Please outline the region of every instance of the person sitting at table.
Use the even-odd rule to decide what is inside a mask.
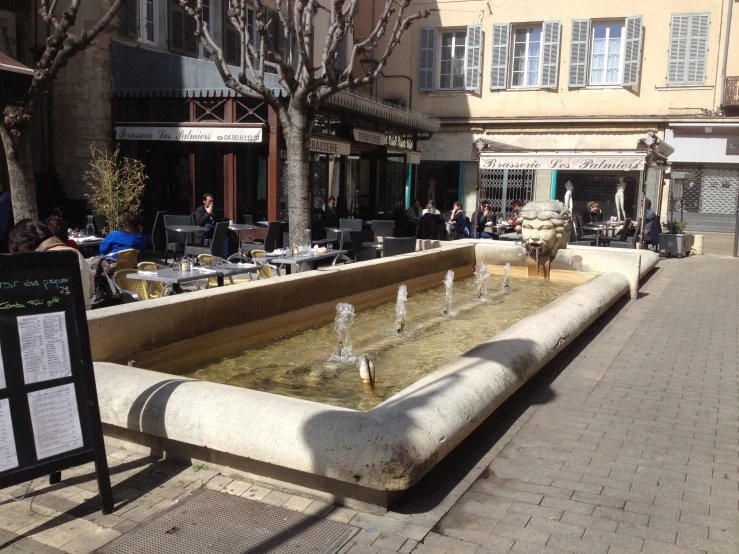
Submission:
[[[322,216],[323,227],[340,227],[340,220],[338,215],[336,211],[336,200],[334,196],[330,196],[327,201],[325,210]]]
[[[519,216],[519,212],[521,211],[522,203],[517,200],[511,201],[511,206],[513,214],[514,215],[505,222],[510,226],[516,227],[516,222]],[[501,240],[506,240],[517,241],[519,238],[517,233],[513,230],[505,233],[501,233],[498,238]]]
[[[646,198],[644,202],[645,216],[645,220],[646,222],[644,234],[649,235],[656,216],[655,212],[651,208],[652,204],[650,199]],[[637,222],[632,222],[631,226],[640,228],[641,219]]]
[[[23,219],[16,224],[9,234],[8,245],[11,253],[45,252],[66,250],[76,252],[79,264],[84,300],[86,309],[90,309],[91,299],[94,293],[94,286],[92,273],[88,261],[77,251],[68,247],[52,233],[48,226],[41,222],[30,219]]]
[[[147,242],[142,233],[142,227],[138,216],[129,212],[123,213],[123,229],[110,232],[104,239],[100,245],[100,254],[105,257],[116,258],[119,251],[133,248],[143,252],[147,246]]]
[[[589,202],[586,209],[581,213],[582,218],[585,225],[604,221],[603,220],[603,214],[597,202]]]
[[[420,207],[420,203],[418,199],[414,199],[410,207],[406,210],[405,214],[411,221],[415,220],[414,223],[417,224],[423,214]]]
[[[494,218],[494,214],[490,211],[491,206],[489,200],[483,200],[480,205],[480,209],[476,213],[476,229],[478,238],[493,239],[493,235],[485,231],[486,225],[495,223]]]
[[[459,240],[465,236],[466,222],[468,220],[465,215],[463,209],[461,202],[455,201],[453,207],[450,217],[450,221],[452,226],[452,238],[455,240]]]
[[[78,250],[78,246],[76,242],[69,238],[69,228],[66,222],[58,215],[53,215],[46,219],[46,224],[55,236],[61,240],[67,247]]]
[[[435,215],[440,215],[440,212],[436,209],[435,202],[434,200],[429,200],[425,209],[423,210],[422,215],[425,215],[429,213]]]
[[[207,228],[210,230],[202,235],[203,240],[212,238],[216,223],[223,221],[223,216],[214,208],[214,199],[211,193],[206,192],[202,196],[202,205],[197,208],[195,212],[196,225]],[[224,241],[224,258],[228,257],[230,250],[230,241],[228,235]]]

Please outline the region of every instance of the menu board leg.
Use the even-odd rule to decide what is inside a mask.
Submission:
[[[57,484],[61,482],[61,471],[49,474],[49,485],[53,485]]]
[[[100,432],[93,435],[94,451],[94,460],[96,472],[99,494],[102,505],[102,512],[104,515],[111,514],[114,510],[114,502],[108,466],[107,464],[106,451],[101,428]],[[94,427],[101,427],[99,418]]]

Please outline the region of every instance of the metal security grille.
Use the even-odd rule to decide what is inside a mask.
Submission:
[[[535,170],[506,170],[482,169],[480,179],[480,201],[486,200],[490,201],[492,210],[501,217],[512,217],[511,201],[517,200],[526,203],[532,199],[534,186]]]
[[[682,201],[674,199],[674,186],[669,197],[669,211],[677,220],[681,211],[685,220],[689,221],[689,229],[696,231],[720,231],[729,232],[733,231],[733,219],[737,209],[737,197],[739,193],[739,165],[721,164],[672,164],[672,172],[683,172],[687,174],[683,182],[683,196]]]
[[[227,494],[208,490],[203,490],[146,526],[120,538],[101,551],[111,554],[334,554],[355,534],[356,529],[343,524]]]
[[[311,193],[314,204],[314,207],[322,207],[328,198],[327,194],[328,186],[328,177],[327,173],[328,165],[326,155],[320,154],[313,154],[311,164]]]

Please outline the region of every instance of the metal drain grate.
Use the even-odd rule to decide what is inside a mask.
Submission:
[[[203,490],[144,527],[133,531],[110,544],[101,551],[110,554],[330,554],[337,552],[355,533],[356,529],[343,524],[219,492]]]

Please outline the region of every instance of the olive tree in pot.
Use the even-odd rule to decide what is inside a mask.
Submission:
[[[659,251],[661,256],[670,257],[674,255],[681,257],[689,255],[693,244],[694,235],[690,234],[684,232],[687,227],[687,222],[680,220],[673,220],[666,223],[667,233],[660,233],[659,246]]]
[[[85,195],[99,215],[104,219],[104,229],[100,230],[106,233],[123,227],[123,215],[128,212],[138,214],[140,209],[141,199],[146,186],[146,178],[144,164],[138,160],[120,156],[119,146],[111,155],[106,151],[100,151],[92,144],[90,148],[91,157],[90,168],[84,176],[86,191]]]

